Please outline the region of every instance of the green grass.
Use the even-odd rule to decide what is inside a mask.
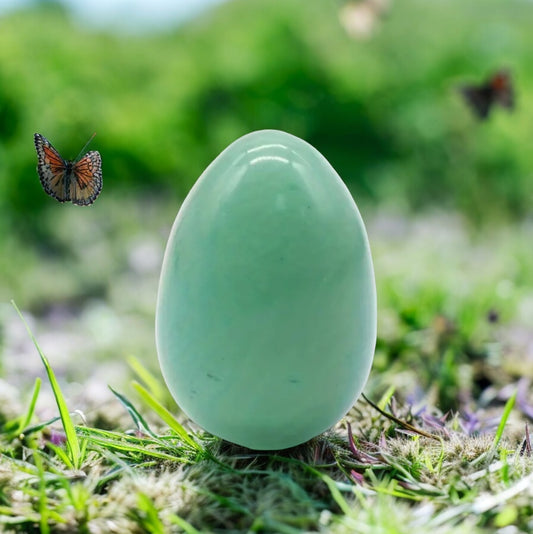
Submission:
[[[38,352],[45,369],[52,388],[59,412],[63,429],[65,433],[66,454],[61,447],[55,449],[56,455],[59,456],[70,469],[79,470],[84,459],[80,442],[76,433],[73,422],[67,407],[66,402],[54,373],[47,359],[38,344],[22,314],[16,304],[12,301],[14,307],[25,326]],[[32,405],[34,404],[32,398]]]
[[[112,524],[122,532],[194,532],[219,530],[271,532],[296,532],[314,530],[337,532],[467,532],[493,532],[495,528],[512,522],[526,529],[530,521],[531,501],[528,495],[533,469],[533,458],[519,453],[520,443],[505,438],[506,424],[514,403],[514,396],[507,404],[495,436],[474,436],[459,428],[460,416],[450,417],[444,423],[413,414],[408,406],[395,407],[397,415],[389,419],[367,402],[359,401],[353,411],[332,431],[292,450],[261,454],[235,446],[205,434],[189,432],[142,387],[139,407],[120,393],[114,392],[131,416],[135,431],[106,431],[88,426],[74,426],[64,408],[63,395],[56,381],[51,384],[61,415],[62,431],[55,430],[55,445],[47,427],[22,429],[19,434],[1,433],[2,452],[0,466],[0,524],[9,532],[53,531],[104,532]],[[156,431],[151,430],[140,412],[152,409],[161,419]],[[86,443],[74,471],[70,440]],[[404,421],[426,433],[431,433],[436,439],[405,431]],[[8,420],[3,428],[13,426]]]
[[[114,394],[132,418],[133,431],[112,431],[73,424],[53,371],[36,343],[48,373],[60,415],[61,429],[35,423],[33,413],[39,387],[37,382],[27,414],[21,419],[5,422],[0,435],[2,450],[0,465],[0,523],[7,532],[55,531],[104,532],[112,524],[122,532],[147,532],[151,533],[217,531],[297,532],[315,530],[338,532],[491,532],[512,522],[527,531],[531,515],[530,485],[533,469],[531,454],[520,454],[521,442],[505,436],[516,394],[512,395],[501,412],[501,422],[494,434],[476,435],[462,429],[460,415],[444,418],[436,410],[416,415],[410,406],[394,403],[389,391],[385,398],[390,401],[384,408],[360,400],[344,420],[330,432],[292,450],[259,454],[224,442],[206,434],[189,431],[143,387],[135,383],[139,404],[114,390]],[[159,417],[153,429],[146,421],[143,412]],[[392,407],[396,415],[387,415]]]

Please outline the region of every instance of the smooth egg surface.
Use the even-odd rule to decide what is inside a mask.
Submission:
[[[239,445],[262,450],[282,449],[300,444],[327,430],[346,414],[362,391],[371,367],[376,339],[376,291],[370,250],[364,224],[349,191],[326,159],[307,142],[282,131],[262,130],[241,137],[221,153],[202,174],[183,203],[170,233],[161,273],[156,314],[156,342],[162,373],[177,404],[194,422],[212,434]]]

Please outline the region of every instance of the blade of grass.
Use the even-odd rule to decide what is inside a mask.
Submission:
[[[74,466],[70,457],[63,448],[48,441],[47,446],[50,450],[54,452],[57,457],[70,469],[74,469]]]
[[[41,379],[37,376],[34,386],[32,395],[26,416],[24,418],[21,422],[18,429],[17,434],[20,434],[30,423],[34,413],[37,400],[40,390],[41,383]]]
[[[138,359],[131,355],[128,359],[128,363],[132,369],[146,386],[149,391],[161,402],[165,397],[165,393],[160,381],[149,371],[143,365]]]
[[[11,302],[26,328],[29,335],[41,358],[42,362],[45,367],[59,411],[64,431],[65,431],[67,448],[74,469],[79,469],[81,465],[82,459],[79,442],[76,434],[74,425],[72,420],[65,400],[54,373],[46,357],[42,351],[23,315],[13,300]]]
[[[7,422],[4,426],[9,440],[16,436],[23,440],[23,431],[30,423],[34,413],[37,399],[40,391],[41,379],[37,376],[34,386],[32,396],[26,415],[22,415],[11,421]]]
[[[387,418],[393,421],[405,429],[425,437],[435,440],[440,441],[440,438],[437,436],[424,431],[414,426],[409,423],[398,418],[380,408],[380,407],[367,398],[364,394],[360,394],[366,402],[381,414]]]
[[[381,410],[385,410],[395,392],[395,386],[390,386],[382,396],[378,402],[377,405]]]
[[[166,530],[164,525],[159,517],[158,511],[150,497],[143,493],[139,493],[137,496],[139,511],[138,517],[137,518],[141,527],[151,534],[165,534]]]
[[[134,381],[133,386],[146,404],[178,435],[183,441],[198,451],[203,451],[203,448],[196,441],[192,439],[183,427],[167,409],[163,406],[140,384]]]
[[[130,415],[136,425],[138,430],[143,433],[151,436],[156,437],[143,417],[128,399],[119,393],[110,386],[108,386],[111,391],[117,398],[126,409]]]
[[[332,497],[342,511],[346,515],[350,515],[351,511],[350,507],[348,503],[344,498],[341,493],[336,482],[332,478],[325,474],[317,470],[311,468],[310,470],[324,482],[328,488]]]
[[[44,468],[42,459],[38,450],[34,447],[33,452],[33,456],[36,467],[38,471],[39,485],[39,506],[38,506],[40,518],[39,522],[40,524],[40,532],[43,534],[48,534],[50,531],[48,523],[48,511],[46,489],[46,485],[44,473]]]
[[[470,462],[473,467],[484,462],[490,463],[494,458],[499,444],[503,436],[503,433],[509,417],[515,404],[517,394],[517,390],[516,390],[507,401],[498,427],[490,448],[481,454],[475,459]]]
[[[517,395],[517,389],[508,400],[505,405],[501,420],[495,435],[491,448],[494,452],[496,450],[503,436],[504,430],[515,403]]]
[[[475,499],[472,505],[472,511],[477,515],[492,510],[506,502],[514,498],[521,493],[530,490],[533,483],[533,474],[530,474],[522,478],[512,486],[494,495],[481,495]]]
[[[131,436],[116,432],[105,431],[83,427],[79,427],[79,432],[85,434],[89,443],[92,448],[99,447],[107,451],[116,451],[130,457],[135,455],[172,461],[174,462],[179,461],[183,463],[193,463],[188,458],[176,456],[175,449],[166,448],[175,454],[161,452],[161,444],[157,438],[144,439]]]
[[[121,453],[126,457],[138,464],[146,462],[145,458],[164,460],[172,462],[176,462],[192,464],[193,462],[163,452],[159,452],[155,450],[140,446],[128,445],[122,445],[117,442],[113,442],[108,440],[101,439],[93,441],[97,445],[108,451],[113,451],[117,453]]]
[[[61,419],[60,415],[53,418],[44,422],[39,423],[30,427],[28,427],[24,428],[22,434],[23,432],[24,436],[28,436],[32,434],[33,433],[38,432],[52,424]]]
[[[201,534],[199,530],[194,527],[188,522],[184,519],[180,517],[175,514],[170,514],[169,517],[170,522],[175,524],[182,530],[187,534]]]
[[[34,524],[39,523],[39,518],[38,514],[26,511],[25,511],[24,515],[18,515],[18,511],[13,509],[13,507],[9,506],[4,506],[0,505],[0,525],[14,525],[19,526],[34,523]]]

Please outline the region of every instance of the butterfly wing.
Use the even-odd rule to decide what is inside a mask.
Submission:
[[[102,188],[102,164],[101,157],[98,151],[91,151],[86,154],[78,161],[73,166],[73,178],[70,184],[70,197],[73,203],[79,205],[91,205],[100,193]]]
[[[508,71],[503,70],[496,73],[489,82],[495,98],[501,106],[511,110],[514,108],[514,94],[512,81]]]
[[[67,164],[57,151],[45,137],[37,133],[33,135],[38,158],[37,170],[42,186],[46,193],[61,202],[70,201],[70,192],[67,186]]]
[[[460,89],[464,98],[477,116],[481,119],[486,119],[488,116],[492,106],[494,99],[492,88],[489,86],[483,85],[485,86],[465,86]]]

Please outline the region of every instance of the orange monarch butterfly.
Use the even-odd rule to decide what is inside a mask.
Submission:
[[[102,164],[101,157],[98,151],[91,151],[80,157],[96,133],[89,140],[75,160],[64,160],[58,152],[45,137],[35,132],[34,140],[38,158],[37,172],[44,190],[47,194],[61,202],[70,201],[74,204],[84,206],[92,204],[102,190]]]

